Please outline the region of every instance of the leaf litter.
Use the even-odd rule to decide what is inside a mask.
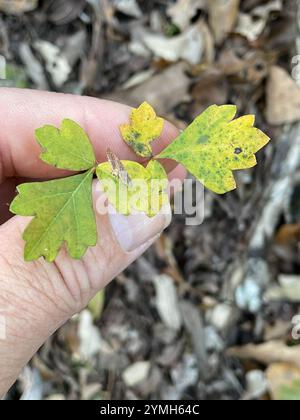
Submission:
[[[287,0],[281,2],[249,0],[229,2],[231,9],[226,20],[218,7],[212,8],[207,1],[191,2],[182,0],[154,3],[137,1],[130,9],[117,7],[117,2],[104,1],[100,10],[93,1],[55,0],[46,6],[39,2],[17,2],[25,7],[21,10],[4,9],[6,1],[1,2],[1,53],[13,67],[22,65],[22,86],[58,90],[62,92],[85,94],[118,100],[136,107],[145,100],[152,104],[157,113],[184,128],[207,107],[213,104],[234,103],[242,115],[256,114],[256,124],[273,139],[271,146],[258,154],[259,165],[245,176],[236,171],[237,191],[221,197],[207,193],[207,216],[204,224],[194,227],[186,226],[182,216],[176,216],[173,226],[164,234],[168,240],[153,248],[106,289],[104,306],[100,320],[88,322],[100,332],[101,342],[95,337],[96,358],[85,359],[80,356],[78,338],[78,318],[74,319],[48,340],[32,363],[47,386],[40,387],[38,398],[53,399],[145,398],[216,399],[293,399],[298,391],[298,341],[291,340],[292,320],[300,311],[299,303],[290,301],[292,281],[287,292],[281,276],[299,276],[298,240],[296,235],[285,235],[284,242],[277,242],[278,235],[284,227],[299,224],[299,166],[296,162],[299,128],[297,76],[299,68],[294,46],[297,39],[296,2]],[[144,45],[135,35],[140,32],[155,35],[164,40],[178,37],[200,22],[206,24],[206,31],[200,31],[202,54],[192,63],[184,58],[169,61]],[[153,277],[166,274],[173,277],[179,303],[188,301],[194,309],[185,311],[185,327],[175,332],[162,322],[156,307],[156,294]],[[260,285],[260,274],[254,270],[257,258],[253,258],[252,240],[256,243],[255,254],[268,274],[262,295],[263,305],[252,313],[237,307],[235,300],[236,289],[250,276]],[[202,321],[203,329],[219,327],[217,351],[212,349],[212,333],[201,333],[201,322],[197,328],[197,336],[210,345],[210,352],[205,355],[210,374],[208,378],[199,378],[199,352],[193,340],[193,314],[196,310]],[[36,41],[46,41],[59,48],[58,57],[65,57],[70,68],[59,81],[59,87],[46,59],[35,48]],[[132,387],[125,384],[122,374],[129,366],[141,361],[151,364],[150,376],[141,375],[142,381]],[[79,28],[85,32],[79,53],[71,58],[70,39]],[[19,382],[10,398],[30,389]],[[6,82],[15,87],[20,79],[11,71]],[[267,381],[267,390],[258,384],[257,377]],[[251,344],[242,358],[237,351]],[[266,232],[268,237],[262,249],[259,245]],[[269,292],[276,293],[276,299],[265,299]],[[236,348],[235,357],[229,355],[227,349]],[[163,353],[165,365],[160,365],[159,358]],[[28,43],[26,50],[19,48],[24,41]],[[135,85],[125,85],[134,76]],[[288,185],[282,202],[283,185]],[[189,287],[182,288],[180,277]],[[173,58],[178,53],[174,42]],[[278,192],[276,201],[270,191]],[[36,65],[30,65],[33,56]]]

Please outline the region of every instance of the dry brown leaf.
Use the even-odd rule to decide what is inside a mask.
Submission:
[[[228,84],[225,78],[214,68],[210,68],[201,75],[198,80],[193,87],[191,94],[194,100],[192,108],[192,117],[194,118],[202,112],[209,106],[213,103],[219,105],[225,104],[228,99]]]
[[[146,101],[152,104],[158,115],[165,115],[174,107],[179,103],[183,101],[187,94],[191,81],[184,71],[186,71],[186,67],[185,63],[178,63],[170,67],[140,85],[126,91],[117,91],[105,97],[107,99],[118,101],[136,107],[142,102]]]
[[[226,49],[221,53],[218,65],[218,69],[225,75],[238,77],[236,78],[241,81],[250,83],[254,85],[259,85],[265,78],[267,76],[270,65],[271,57],[261,51],[255,50],[251,50],[246,53],[242,58],[238,56],[234,50]]]
[[[287,245],[294,244],[300,240],[300,223],[296,223],[298,224],[286,224],[280,227],[275,237],[275,243],[282,246]]]
[[[233,347],[227,350],[227,356],[236,357],[242,359],[250,359],[255,360],[266,365],[270,365],[271,363],[282,362],[291,363],[297,365],[300,369],[300,345],[291,347],[289,347],[283,342],[279,340],[275,340],[262,344],[258,345],[250,344],[244,346],[238,347]]]
[[[240,0],[210,0],[208,4],[209,17],[209,21],[215,36],[216,43],[219,44],[223,42],[227,34],[231,32],[234,28],[237,20],[239,8]]]
[[[8,14],[19,15],[36,9],[38,5],[38,0],[0,0],[0,11],[1,11]]]
[[[292,384],[295,380],[299,380],[300,376],[300,368],[290,363],[272,363],[268,368],[266,373],[267,375],[268,384],[270,391],[273,400],[280,400],[280,396],[281,392],[283,386],[287,385],[288,386]]]
[[[266,118],[269,123],[275,125],[279,125],[287,123],[292,123],[300,120],[300,88],[292,78],[285,70],[278,66],[271,66],[267,89],[267,95]]]

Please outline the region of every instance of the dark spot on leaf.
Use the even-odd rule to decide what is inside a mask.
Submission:
[[[138,131],[134,131],[131,133],[132,141],[138,140],[141,136],[141,133],[137,132]]]
[[[243,150],[240,148],[235,148],[235,149],[234,153],[237,154],[241,154]]]
[[[209,139],[209,136],[205,135],[202,135],[198,140],[199,143],[202,144],[207,143]]]

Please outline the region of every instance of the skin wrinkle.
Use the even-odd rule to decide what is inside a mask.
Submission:
[[[80,302],[74,298],[72,291],[71,291],[68,279],[64,276],[64,272],[62,271],[60,263],[59,264],[57,260],[52,263],[57,273],[62,285],[64,285],[65,289],[69,295],[71,299],[70,300],[69,309],[70,307],[70,316],[74,315],[75,313],[79,312],[80,308]]]
[[[37,284],[43,285],[43,291],[37,288],[35,289],[39,291],[48,298],[49,301],[53,303],[56,307],[60,309],[62,315],[68,316],[67,315],[70,309],[70,305],[64,297],[63,298],[64,293],[58,294],[57,288],[55,289],[54,285],[59,283],[60,279],[57,272],[50,267],[47,271],[48,264],[41,261],[38,262],[39,268],[44,272],[45,283],[39,278]],[[51,298],[51,294],[48,285],[50,284],[53,292],[52,294],[53,298]],[[58,300],[63,303],[64,308],[60,307],[62,306],[58,304]],[[59,288],[62,292],[64,291],[60,288]]]
[[[23,293],[29,293],[30,290],[35,291],[38,296],[45,298],[52,304],[53,308],[60,309],[57,304],[57,300],[55,299],[57,296],[49,294],[47,285],[49,284],[49,278],[46,274],[45,278],[41,272],[40,274],[40,265],[38,262],[33,264],[36,266],[35,272],[39,274],[39,278],[35,275],[33,278],[32,273],[32,268],[28,271],[26,267],[23,263],[19,264],[13,263],[15,264],[10,263],[10,267],[14,274],[14,276],[21,285],[26,281],[28,288],[23,289]],[[37,299],[30,298],[32,305]],[[43,311],[44,305],[41,308],[38,304],[37,308]],[[48,310],[48,315],[50,315],[53,311]],[[27,294],[29,297],[31,295]],[[61,310],[62,313],[65,312]],[[40,299],[37,300],[40,302]]]
[[[71,295],[65,298],[63,297],[63,293],[58,294],[58,290],[56,289],[61,289],[61,287],[55,287],[55,283],[57,286],[61,282],[63,283],[64,280],[57,271],[53,269],[52,265],[50,266],[47,264],[41,264],[40,262],[40,267],[43,271],[45,275],[45,276],[46,281],[48,279],[51,286],[53,293],[54,298],[55,296],[55,301],[56,303],[58,298],[59,299],[63,302],[65,309],[61,309],[62,314],[63,313],[67,313],[72,312],[72,309],[70,303],[70,299]]]
[[[40,322],[39,314],[37,314],[34,317],[33,314],[29,309],[30,307],[34,312],[37,308],[44,314],[48,316],[52,316],[52,313],[47,312],[44,307],[41,307],[31,300],[26,300],[23,295],[21,298],[20,295],[16,293],[11,292],[11,290],[6,290],[8,298],[1,296],[0,301],[1,305],[1,299],[7,301],[8,305],[6,306],[6,310],[5,315],[15,319],[19,322],[23,321],[25,314],[27,318],[25,323],[35,321],[31,324],[35,326],[35,322]],[[11,303],[14,298],[15,305],[18,309],[17,314],[14,307],[12,312],[11,307],[12,309]],[[21,334],[21,336],[15,334],[15,337],[24,338]],[[23,314],[21,319],[18,314]],[[21,328],[20,331],[24,331]]]
[[[22,308],[28,312],[31,316],[29,309],[34,307],[42,313],[46,313],[49,317],[54,315],[52,314],[60,310],[62,315],[66,315],[66,311],[60,309],[54,296],[45,292],[44,285],[49,283],[49,276],[44,277],[40,272],[40,263],[34,263],[35,267],[34,271],[39,274],[39,278],[32,276],[32,268],[28,271],[24,263],[18,263],[15,257],[13,265],[10,260],[0,250],[0,267],[4,267],[5,276],[17,281],[21,285],[22,296],[20,296],[8,287],[7,293],[10,297],[14,296],[17,300],[17,305],[19,310]],[[42,306],[38,305],[42,298],[47,300],[50,305],[48,310],[44,304]],[[43,289],[37,287],[36,285],[42,285]],[[25,282],[29,287],[23,287]],[[2,285],[1,291],[5,290]],[[4,280],[4,285],[7,283]],[[10,299],[7,299],[9,304]],[[52,310],[49,309],[51,305]],[[33,295],[32,292],[36,292]],[[1,285],[3,284],[2,280]]]
[[[58,296],[54,286],[56,282],[57,276],[55,276],[56,278],[53,282],[53,277],[49,272],[47,269],[47,265],[45,264],[40,264],[40,267],[43,272],[44,276],[44,278],[48,279],[49,281],[50,286],[52,291],[52,295],[56,298],[57,297],[58,299]],[[64,303],[66,305],[67,305],[65,300],[60,297]]]
[[[80,307],[83,300],[82,286],[81,285],[80,280],[77,269],[76,270],[73,262],[67,258],[67,252],[65,248],[62,251],[61,260],[64,262],[61,264],[57,261],[55,266],[59,269],[62,274],[63,278],[65,279],[65,283],[76,307]],[[80,264],[80,261],[76,261],[76,266]]]

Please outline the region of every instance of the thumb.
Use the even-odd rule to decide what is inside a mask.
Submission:
[[[14,274],[16,281],[32,288],[45,294],[48,300],[53,300],[63,313],[70,317],[84,307],[98,290],[106,286],[110,281],[143,253],[152,244],[171,221],[171,212],[170,205],[165,205],[157,215],[151,218],[142,213],[126,216],[117,213],[109,208],[107,213],[97,211],[100,202],[104,197],[103,192],[98,189],[98,181],[94,181],[93,192],[93,201],[97,226],[98,238],[97,245],[88,249],[82,260],[74,260],[69,256],[66,246],[61,249],[54,263],[48,263],[41,258],[37,261],[29,263],[23,260],[24,244],[22,233],[30,221],[27,217],[16,216],[0,227],[0,255],[5,256],[5,267],[1,267],[0,259],[0,273],[9,270]]]
[[[101,214],[95,211],[98,233],[98,242],[96,246],[89,249],[81,260],[74,260],[70,258],[64,246],[54,263],[48,263],[43,259],[30,263],[23,260],[24,244],[22,237],[22,233],[28,224],[28,219],[17,215],[0,227],[0,328],[2,320],[6,320],[6,339],[2,342],[0,333],[0,369],[1,360],[5,360],[5,366],[4,377],[0,378],[0,397],[16,379],[21,369],[50,335],[73,315],[86,306],[88,302],[98,290],[102,288],[146,250],[171,221],[170,207],[166,205],[156,217],[150,218],[142,214],[127,217],[116,214]],[[102,193],[94,186],[93,197],[95,210]]]

